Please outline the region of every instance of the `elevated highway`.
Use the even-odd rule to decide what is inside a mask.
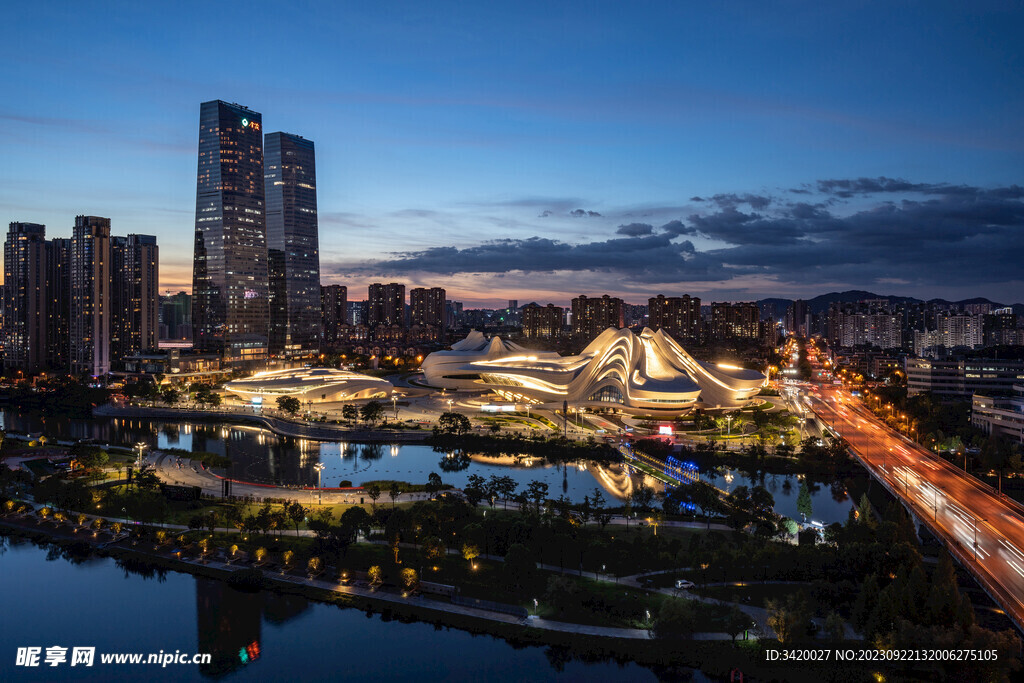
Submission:
[[[825,425],[848,442],[853,452],[873,476],[904,504],[918,522],[928,527],[975,577],[990,596],[1001,605],[1020,630],[1024,630],[1024,507],[894,431],[875,417],[860,401],[836,385],[814,385],[804,396],[805,403]]]

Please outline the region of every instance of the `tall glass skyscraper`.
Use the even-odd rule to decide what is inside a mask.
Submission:
[[[263,132],[261,115],[242,106],[217,100],[201,104],[193,281],[193,309],[194,345],[198,350],[222,352],[230,362],[260,361],[266,358],[269,313],[267,251],[264,206]]]
[[[270,351],[275,354],[302,355],[319,351],[322,337],[315,158],[314,143],[299,136],[275,131],[265,137],[265,177],[266,221],[270,290]]]

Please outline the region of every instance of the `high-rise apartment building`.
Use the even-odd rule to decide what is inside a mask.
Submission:
[[[369,284],[367,306],[367,325],[371,330],[381,326],[405,328],[405,285],[396,283],[383,284],[379,283]]]
[[[437,286],[432,288],[415,288],[410,291],[410,326],[419,327],[421,332],[424,336],[439,340],[443,339],[446,328],[445,302],[446,290]]]
[[[39,224],[12,222],[4,244],[4,275],[3,294],[4,316],[4,345],[3,354],[5,371],[37,372],[43,368],[47,360],[46,320],[47,316],[46,255],[45,226]]]
[[[893,349],[901,347],[903,314],[892,313],[890,302],[884,298],[853,303],[843,302],[835,302],[830,305],[828,314],[827,333],[830,342],[837,347],[874,346],[884,349]]]
[[[50,368],[60,371],[67,371],[70,364],[71,286],[71,238],[53,238],[47,242],[47,277],[47,364]]]
[[[699,298],[684,295],[680,297],[666,297],[662,294],[648,300],[648,326],[653,330],[662,329],[679,342],[698,342],[700,338],[701,322],[700,308],[701,304]]]
[[[544,338],[557,337],[562,334],[564,315],[564,309],[550,303],[543,307],[531,302],[522,308],[522,323],[523,335],[528,338]]]
[[[94,376],[103,375],[110,371],[111,292],[112,279],[111,269],[110,219],[92,216],[77,216],[71,242],[70,315],[69,335],[70,341],[70,364],[72,373],[87,373]]]
[[[329,285],[320,287],[321,295],[321,307],[323,338],[325,347],[330,347],[339,343],[339,331],[341,327],[348,324],[349,318],[348,314],[347,287],[340,285]]]
[[[756,302],[743,302],[739,303],[712,303],[711,322],[711,336],[716,340],[739,339],[758,339],[760,335],[760,310]]]
[[[314,143],[300,136],[275,131],[265,137],[264,160],[267,247],[268,251],[270,322],[269,337],[270,351],[277,354],[300,355],[318,352],[321,343],[322,326],[315,158]]]
[[[613,297],[606,294],[599,298],[591,298],[581,295],[573,299],[571,305],[573,335],[580,339],[589,340],[594,338],[608,327],[622,328],[624,324],[622,299]]]
[[[126,237],[114,236],[110,237],[111,255],[111,325],[110,330],[111,360],[116,362],[128,356],[156,350],[158,346],[159,324],[158,290],[159,278],[159,255],[156,236],[130,234]]]
[[[223,353],[230,363],[265,360],[268,341],[268,275],[264,193],[263,136],[261,115],[242,106],[217,100],[201,104],[200,117],[193,280],[193,334],[195,348]]]

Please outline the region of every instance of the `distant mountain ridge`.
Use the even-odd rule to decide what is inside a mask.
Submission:
[[[841,292],[832,292],[807,299],[809,311],[814,314],[820,314],[827,311],[830,305],[835,302],[852,303],[868,299],[885,299],[892,303],[930,303],[942,305],[954,304],[959,305],[979,303],[989,303],[995,308],[1011,306],[1017,315],[1024,315],[1024,304],[1018,303],[1012,305],[994,302],[986,298],[980,297],[971,298],[958,301],[950,301],[938,298],[925,301],[917,298],[891,295],[881,295],[862,290],[849,290]],[[757,301],[763,317],[767,314],[770,307],[774,306],[776,318],[782,318],[785,314],[788,307],[794,302],[790,299],[774,298],[765,298]]]

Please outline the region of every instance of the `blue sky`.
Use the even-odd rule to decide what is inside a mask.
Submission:
[[[661,3],[266,3],[86,4],[36,2],[8,6],[0,30],[5,48],[0,76],[0,214],[8,220],[43,222],[51,236],[68,235],[76,213],[110,216],[116,233],[154,233],[161,240],[163,284],[174,289],[190,287],[199,102],[215,99],[240,102],[262,113],[265,130],[298,133],[316,141],[323,281],[349,284],[352,298],[363,298],[365,283],[382,278],[449,288],[452,297],[481,304],[511,298],[566,302],[574,293],[619,293],[636,302],[659,292],[728,299],[809,295],[853,287],[927,297],[1024,299],[1021,194],[1012,188],[1024,184],[1024,59],[1024,12],[1017,3]],[[821,182],[880,178],[907,180],[839,187]]]

